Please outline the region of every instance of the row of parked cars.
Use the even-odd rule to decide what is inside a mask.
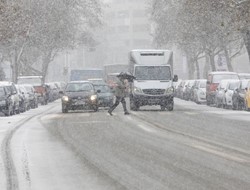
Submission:
[[[250,74],[246,73],[222,72],[212,72],[208,74],[208,79],[190,80],[180,80],[175,86],[175,96],[188,101],[189,100],[193,101],[197,103],[205,103],[209,106],[214,105],[217,107],[230,108],[236,110],[246,110],[250,111]]]
[[[60,97],[59,92],[60,90],[64,88],[63,83],[58,82],[52,83],[48,83],[44,84],[45,91],[46,96],[46,100],[42,102],[39,101],[39,94],[35,86],[31,84],[15,84],[12,82],[4,81],[0,81],[0,112],[6,116],[8,116],[21,113],[31,109],[34,109],[38,107],[39,103],[43,104],[47,104],[48,102],[52,102]]]

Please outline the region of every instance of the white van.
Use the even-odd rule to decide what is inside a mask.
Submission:
[[[140,106],[153,105],[160,105],[162,111],[167,108],[167,110],[172,111],[174,107],[174,91],[173,82],[177,82],[178,78],[177,75],[173,76],[172,72],[173,58],[173,52],[169,50],[133,50],[130,52],[129,65],[129,70],[136,78],[131,85],[130,94],[130,110],[138,110]]]

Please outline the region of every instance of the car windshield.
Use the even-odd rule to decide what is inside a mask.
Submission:
[[[234,90],[239,87],[240,82],[230,82],[229,87],[230,90]]]
[[[101,92],[102,93],[108,93],[112,91],[110,90],[109,86],[105,85],[96,85],[93,87],[97,90],[95,91],[100,90]]]
[[[213,80],[212,83],[220,83],[221,80],[230,79],[235,79],[235,80],[239,79],[239,78],[237,74],[217,74],[213,76]]]
[[[68,92],[75,92],[88,91],[93,90],[92,86],[88,83],[71,83],[69,84],[68,84],[65,91]]]
[[[200,88],[206,88],[206,83],[208,82],[204,81],[200,81]]]
[[[171,75],[170,68],[166,66],[137,66],[135,69],[135,76],[137,80],[171,80]]]
[[[241,81],[241,83],[240,88],[243,89],[247,88],[248,82],[250,81],[246,80],[245,80]]]

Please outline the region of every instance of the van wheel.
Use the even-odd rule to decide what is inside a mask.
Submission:
[[[6,111],[5,114],[5,116],[10,116],[12,112],[10,106],[9,106]]]

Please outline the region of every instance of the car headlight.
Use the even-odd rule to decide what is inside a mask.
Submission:
[[[69,97],[67,96],[63,96],[62,99],[64,102],[68,102],[69,101]]]
[[[137,93],[143,93],[142,89],[138,87],[134,87],[134,92]]]
[[[174,93],[174,89],[175,88],[171,87],[167,89],[166,88],[165,94],[173,94]]]
[[[91,101],[95,101],[97,99],[97,95],[92,95],[90,98]]]

